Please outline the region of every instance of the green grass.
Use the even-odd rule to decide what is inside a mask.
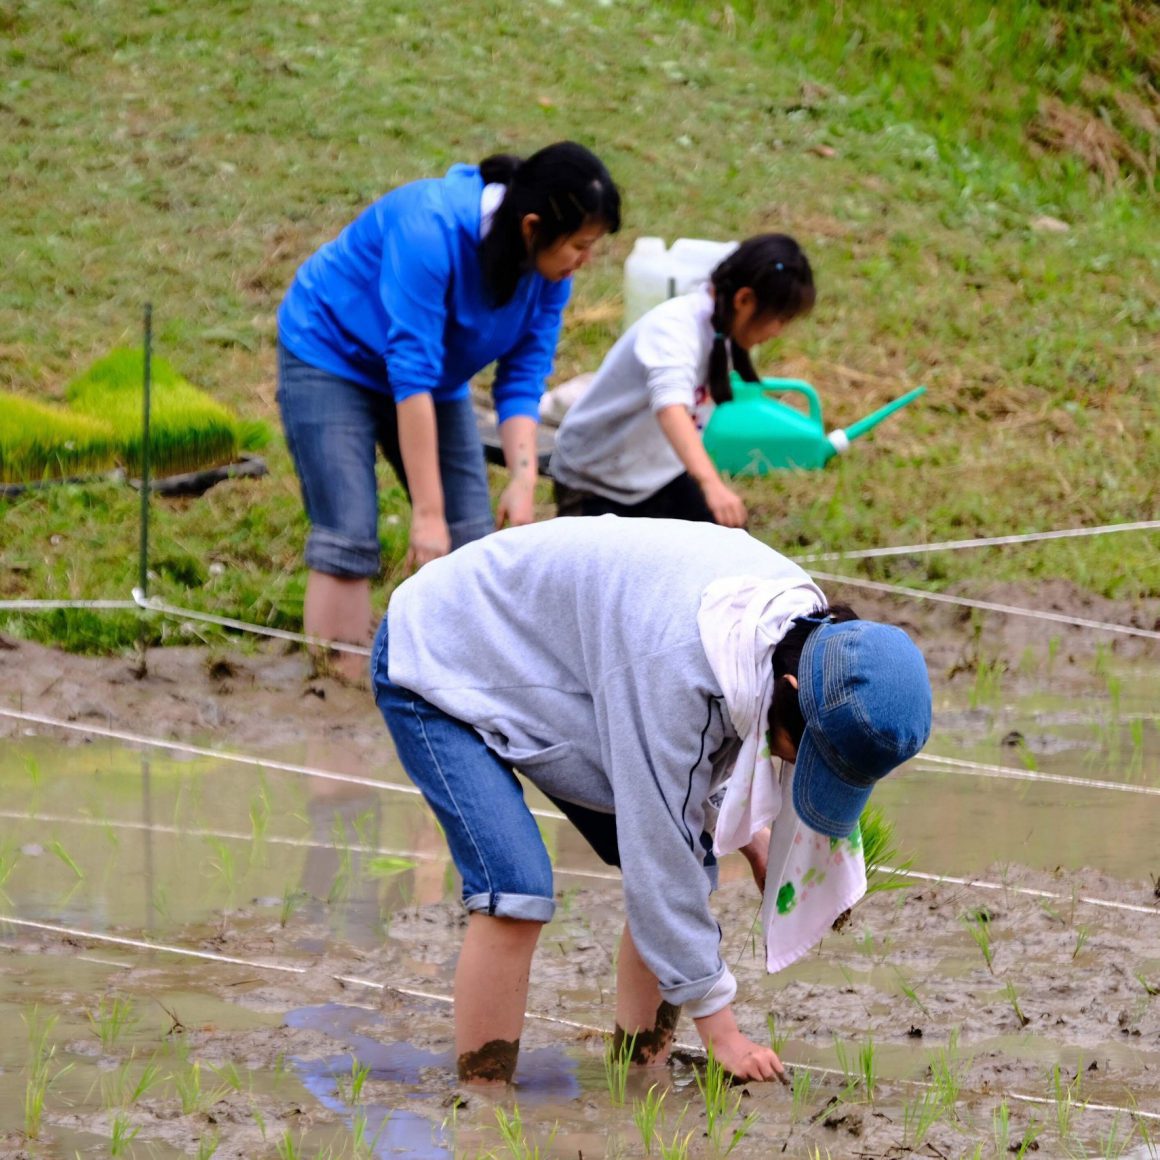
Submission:
[[[622,262],[637,235],[738,237],[767,228],[794,233],[811,256],[820,290],[817,310],[758,355],[762,372],[808,378],[821,392],[828,427],[845,425],[919,382],[929,393],[824,471],[740,482],[757,536],[789,552],[915,542],[1154,518],[1160,477],[1157,366],[1160,303],[1155,184],[1132,158],[1151,155],[1139,108],[1157,84],[1160,25],[1151,6],[1112,1],[1018,4],[996,17],[987,3],[778,5],[506,0],[481,5],[347,4],[194,8],[162,0],[145,7],[109,0],[97,22],[79,2],[56,5],[49,21],[32,0],[3,5],[6,127],[0,153],[8,183],[0,256],[8,276],[0,309],[0,388],[48,402],[104,351],[136,342],[144,300],[154,303],[155,352],[221,404],[275,426],[274,311],[298,264],[387,187],[499,149],[520,151],[569,135],[597,149],[625,191],[625,229],[578,278],[557,361],[557,380],[594,367],[617,335]],[[268,450],[269,477],[221,484],[201,500],[155,503],[151,591],[179,604],[299,628],[306,526],[290,462],[279,437]],[[135,581],[136,495],[103,483],[43,489],[0,502],[0,597],[125,597]],[[1153,536],[1137,535],[865,562],[860,575],[985,596],[989,585],[1063,578],[1100,595],[1130,600],[1160,596],[1160,561]],[[66,612],[3,617],[2,630],[105,652],[136,641],[135,615]],[[385,577],[374,598],[383,607],[405,547],[406,520],[383,524]],[[1103,155],[1085,156],[1082,131],[1066,137],[1063,109],[1114,130]],[[175,622],[149,621],[151,643],[197,640]],[[406,515],[403,496],[384,469],[382,516]],[[1068,223],[1066,233],[1037,228],[1045,215]]]

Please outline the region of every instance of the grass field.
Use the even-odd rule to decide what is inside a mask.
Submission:
[[[744,484],[758,535],[779,547],[835,549],[1156,518],[1160,475],[1160,250],[1156,247],[1160,18],[1148,3],[919,4],[650,3],[585,0],[456,4],[178,3],[5,3],[0,158],[8,175],[0,305],[0,388],[43,401],[61,401],[66,384],[104,351],[138,341],[142,304],[153,302],[157,354],[244,417],[278,423],[274,406],[274,311],[298,263],[387,187],[489,154],[574,136],[602,154],[625,193],[626,227],[579,278],[557,364],[557,380],[595,366],[618,332],[621,263],[638,235],[737,237],[768,228],[794,233],[812,256],[820,291],[817,311],[760,354],[763,369],[813,380],[832,425],[844,424],[919,382],[929,395],[826,472]],[[157,591],[173,601],[288,627],[300,625],[305,524],[289,459],[277,439],[268,478],[224,483],[202,500],[157,502],[152,562]],[[125,597],[136,578],[136,494],[110,483],[45,489],[0,503],[0,597]],[[1136,536],[904,561],[906,583],[939,586],[1058,577],[1124,599],[1160,595],[1155,537]],[[7,616],[5,629],[91,651],[117,648],[136,638],[135,617],[65,612]],[[387,568],[379,605],[399,572],[406,523],[384,521]],[[383,516],[406,514],[401,494],[384,471]]]

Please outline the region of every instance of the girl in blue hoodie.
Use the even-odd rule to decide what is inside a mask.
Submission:
[[[551,367],[573,273],[585,264],[599,238],[620,228],[619,194],[604,165],[586,147],[561,141],[523,159],[497,154],[476,166],[454,165],[445,177],[408,183],[378,200],[301,266],[278,312],[278,403],[311,526],[306,548],[305,632],[324,639],[366,645],[371,634],[370,581],[380,568],[375,457],[378,444],[407,490],[412,504],[408,567],[417,567],[504,524],[527,524],[533,519],[538,401]],[[485,463],[469,393],[469,379],[495,361],[497,367],[493,389],[505,458],[511,477],[492,516]],[[347,676],[361,676],[364,662],[347,654],[335,666]]]

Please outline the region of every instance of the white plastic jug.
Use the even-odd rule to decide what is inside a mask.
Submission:
[[[685,238],[679,238],[668,249],[662,237],[643,237],[638,239],[625,263],[624,274],[624,326],[625,330],[650,309],[669,298],[687,293],[700,283],[706,281],[715,267],[736,248],[737,243]]]

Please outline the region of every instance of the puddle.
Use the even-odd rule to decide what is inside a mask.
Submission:
[[[563,1157],[643,1153],[632,1103],[668,1090],[657,1121],[666,1143],[691,1132],[689,1156],[710,1155],[705,1107],[688,1061],[658,1075],[631,1077],[624,1106],[611,1101],[600,1033],[612,1025],[616,942],[623,916],[618,883],[566,823],[544,818],[541,829],[558,870],[559,909],[538,950],[515,1089],[459,1104],[450,1055],[450,991],[461,927],[457,882],[427,808],[412,794],[100,741],[74,745],[29,735],[0,750],[0,910],[11,919],[74,927],[128,943],[65,939],[34,927],[0,926],[0,1156],[20,1153],[37,1058],[48,1081],[39,1133],[50,1156],[143,1155],[447,1157],[512,1154],[513,1115],[530,1152]],[[961,1154],[965,1140],[993,1140],[999,1108],[1007,1108],[1012,1142],[1035,1129],[1043,1149],[1143,1157],[1160,1124],[1160,915],[1114,908],[1155,906],[1157,796],[1085,786],[974,776],[920,759],[876,791],[903,859],[925,874],[989,879],[994,891],[923,881],[873,895],[814,954],[772,979],[762,974],[749,937],[757,900],[740,859],[726,860],[718,908],[726,957],[740,980],[739,1019],[754,1038],[773,1035],[798,1073],[798,1096],[752,1084],[729,1131],[756,1113],[733,1155],[879,1154],[917,1145],[919,1101],[941,1066],[962,1091],[924,1136],[933,1154]],[[995,688],[937,692],[932,754],[1029,773],[1160,788],[1160,673],[1111,675],[1105,666],[1087,694],[1010,696]],[[380,739],[372,755],[326,746],[265,757],[408,786]],[[200,952],[202,960],[132,945],[134,939]],[[118,1003],[127,1004],[124,1029],[108,1040]],[[684,1019],[677,1037],[695,1045],[695,1028]],[[531,805],[552,810],[533,790]]]

